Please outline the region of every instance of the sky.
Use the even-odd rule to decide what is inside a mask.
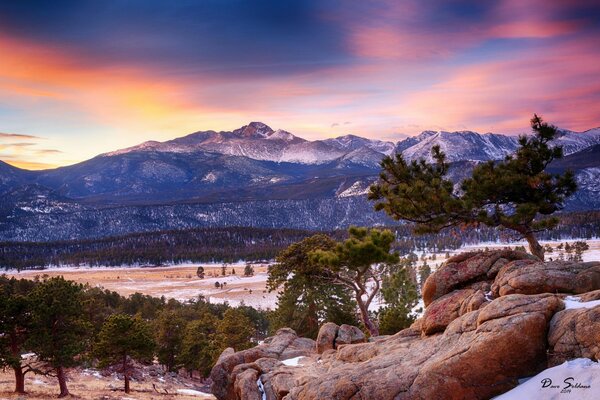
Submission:
[[[580,131],[600,126],[600,3],[596,0],[499,0],[495,1],[389,0],[246,1],[240,0],[4,1],[0,0],[0,160],[26,169],[43,169],[76,163],[102,153],[151,140],[167,140],[201,130],[233,130],[252,121],[260,121],[311,140],[348,134],[395,141],[428,130],[467,130],[513,134],[528,132],[528,121],[535,112],[559,127]]]

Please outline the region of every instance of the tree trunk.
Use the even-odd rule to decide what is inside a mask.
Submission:
[[[529,245],[529,249],[532,254],[537,257],[542,261],[544,261],[544,250],[543,246],[539,243],[534,233],[530,232],[529,232],[524,235]]]
[[[124,389],[125,393],[129,394],[130,392],[129,376],[128,373],[127,357],[126,354],[123,358],[123,365],[124,385]]]
[[[67,387],[65,374],[64,371],[63,367],[57,367],[56,369],[58,382],[59,382],[60,391],[59,398],[65,397],[69,395],[70,394]]]
[[[18,366],[13,366],[13,368],[15,376],[15,392],[17,393],[24,394],[25,392],[24,386],[25,380],[25,376],[22,371],[22,367],[20,365]]]
[[[361,316],[362,321],[372,337],[379,336],[379,331],[377,326],[373,322],[370,318],[369,313],[368,315],[368,310],[363,301],[361,296],[357,296],[356,298],[359,308]]]

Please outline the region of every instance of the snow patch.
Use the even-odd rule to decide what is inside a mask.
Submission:
[[[572,309],[587,308],[585,309],[593,308],[597,306],[600,306],[600,300],[591,301],[585,302],[581,302],[581,298],[573,296],[567,296],[563,301],[565,305],[565,310],[568,309]]]
[[[177,393],[194,396],[196,396],[208,399],[213,399],[214,397],[210,394],[190,389],[177,389]]]
[[[586,358],[579,358],[545,370],[526,381],[508,392],[494,398],[494,400],[545,400],[566,399],[589,400],[598,399],[598,395],[600,388],[600,363],[591,360]]]
[[[299,363],[300,359],[304,358],[303,356],[293,357],[295,358],[286,359],[281,361],[284,365],[289,366],[299,366]]]

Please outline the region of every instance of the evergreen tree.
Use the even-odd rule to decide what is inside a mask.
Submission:
[[[578,262],[582,262],[583,260],[583,255],[585,251],[589,250],[589,245],[584,241],[577,241],[573,244],[572,248],[574,252],[573,259],[574,261]]]
[[[155,322],[156,342],[156,351],[159,362],[165,366],[169,372],[178,370],[182,365],[179,359],[181,351],[184,330],[187,323],[178,310],[164,309],[158,316]]]
[[[242,312],[236,309],[228,309],[225,313],[223,319],[218,323],[216,337],[220,352],[226,348],[231,347],[238,351],[251,348],[254,344],[251,340],[256,333],[251,320]]]
[[[421,287],[422,287],[427,279],[431,273],[431,269],[429,265],[428,265],[426,261],[423,261],[422,265],[419,268],[419,275]]]
[[[312,251],[319,250],[333,250],[337,243],[327,235],[317,234],[292,245],[278,255],[276,264],[269,267],[269,276],[267,286],[270,291],[281,290],[278,299],[277,308],[270,316],[272,332],[282,327],[290,327],[303,337],[316,338],[320,326],[326,322],[333,322],[339,325],[344,323],[356,325],[356,319],[355,315],[356,305],[351,296],[351,291],[345,286],[322,279],[326,271],[321,266],[309,258]]]
[[[245,266],[244,271],[244,276],[248,277],[254,275],[254,268],[251,264],[247,263]]]
[[[402,260],[389,274],[385,275],[383,279],[381,292],[386,305],[379,311],[379,323],[380,333],[385,334],[394,334],[407,327],[414,322],[415,317],[411,313],[412,309],[418,304],[418,293],[416,279],[414,273],[414,268],[411,262],[407,260]]]
[[[394,240],[394,234],[388,230],[369,230],[365,228],[350,227],[349,232],[350,238],[336,245],[333,250],[316,250],[310,254],[311,260],[324,268],[323,278],[337,284],[343,285],[352,291],[359,310],[361,321],[372,336],[378,336],[378,326],[372,321],[369,311],[369,307],[375,297],[379,293],[382,278],[388,271],[389,265],[393,265],[398,261],[398,257],[395,253],[391,253],[391,246]]]
[[[499,162],[492,161],[475,166],[471,177],[461,183],[461,193],[455,192],[453,183],[447,178],[449,165],[438,145],[432,148],[433,164],[428,164],[423,160],[407,163],[399,153],[396,158],[386,157],[382,162],[382,171],[379,182],[371,186],[369,198],[376,201],[375,210],[383,210],[395,219],[415,222],[417,233],[438,232],[445,228],[458,225],[479,224],[510,229],[519,233],[528,241],[531,253],[543,260],[544,250],[537,240],[536,232],[554,227],[558,222],[557,218],[537,219],[537,217],[552,214],[562,208],[566,199],[576,191],[576,182],[573,173],[568,171],[561,175],[547,172],[547,167],[553,160],[561,158],[563,154],[561,146],[551,147],[549,142],[557,137],[558,133],[556,128],[543,121],[535,114],[531,124],[534,136],[521,136],[516,153]]]
[[[216,338],[217,326],[219,321],[216,317],[208,313],[205,313],[197,319],[188,323],[183,333],[183,338],[180,358],[184,367],[191,375],[193,371],[197,371],[204,377],[209,374],[218,356],[219,347]]]
[[[132,367],[129,361],[130,358],[142,360],[149,360],[153,355],[155,345],[150,327],[145,321],[138,317],[133,317],[123,314],[112,314],[105,322],[96,340],[94,348],[94,354],[99,360],[99,366],[102,368],[119,363],[121,363],[122,371],[124,378],[124,389],[125,393],[130,393],[130,388],[129,381]]]
[[[81,312],[83,296],[82,286],[61,277],[54,277],[40,283],[32,291],[30,297],[32,324],[27,345],[37,356],[39,360],[46,362],[56,373],[60,389],[59,397],[70,395],[66,383],[65,368],[75,366],[78,362],[77,356],[85,350],[91,330],[91,326],[84,318]]]
[[[29,300],[26,294],[30,289],[33,283],[26,280],[17,281],[15,278],[9,279],[0,276],[0,368],[8,367],[12,369],[15,376],[15,393],[25,393],[24,381],[26,373],[30,371],[22,365],[21,353],[22,353],[31,328],[31,316],[29,310],[30,307]]]

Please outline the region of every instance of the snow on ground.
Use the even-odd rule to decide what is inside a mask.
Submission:
[[[545,370],[506,393],[494,398],[494,400],[551,400],[566,399],[589,400],[597,400],[600,396],[600,363],[591,360],[586,358],[579,358]]]
[[[593,308],[597,306],[600,306],[600,300],[591,301],[585,302],[581,302],[581,298],[573,296],[567,296],[563,301],[565,305],[565,309],[591,308]]]
[[[287,359],[281,361],[284,365],[289,366],[299,366],[300,364],[300,360],[305,357],[301,356],[298,356],[293,358]]]
[[[177,392],[182,394],[199,397],[202,398],[210,399],[214,399],[214,396],[209,394],[194,390],[190,389],[177,389]]]
[[[269,264],[255,265],[255,276],[243,278],[240,274],[244,271],[245,261],[238,261],[237,263],[225,265],[229,274],[221,277],[221,263],[194,263],[188,262],[181,264],[156,267],[140,266],[104,266],[96,267],[74,266],[63,266],[44,270],[12,271],[5,271],[9,276],[32,278],[46,274],[50,276],[63,275],[65,278],[116,291],[125,296],[138,292],[158,297],[163,296],[183,301],[193,299],[201,295],[214,303],[228,303],[233,306],[243,304],[263,309],[276,308],[277,293],[266,291],[267,269]],[[485,249],[494,249],[527,245],[523,241],[514,243],[481,243],[477,245],[471,245],[447,252],[450,256],[467,251],[473,251]],[[416,253],[420,258],[424,256],[433,271],[446,260],[446,250],[436,252],[435,261],[432,253]],[[600,260],[600,239],[586,240],[591,248],[583,254],[584,261]],[[375,311],[385,304],[379,295],[374,298],[369,310]],[[196,268],[203,265],[206,273],[205,279],[197,279]],[[542,242],[542,244],[550,244],[554,247],[568,240],[551,242]],[[412,312],[418,314],[418,309],[423,304],[419,304]],[[215,287],[216,282],[224,284],[223,288]],[[557,251],[548,256],[557,257]],[[233,275],[231,269],[236,269],[237,274]],[[578,239],[569,239],[570,244]],[[418,260],[417,265],[421,265],[422,261]]]

